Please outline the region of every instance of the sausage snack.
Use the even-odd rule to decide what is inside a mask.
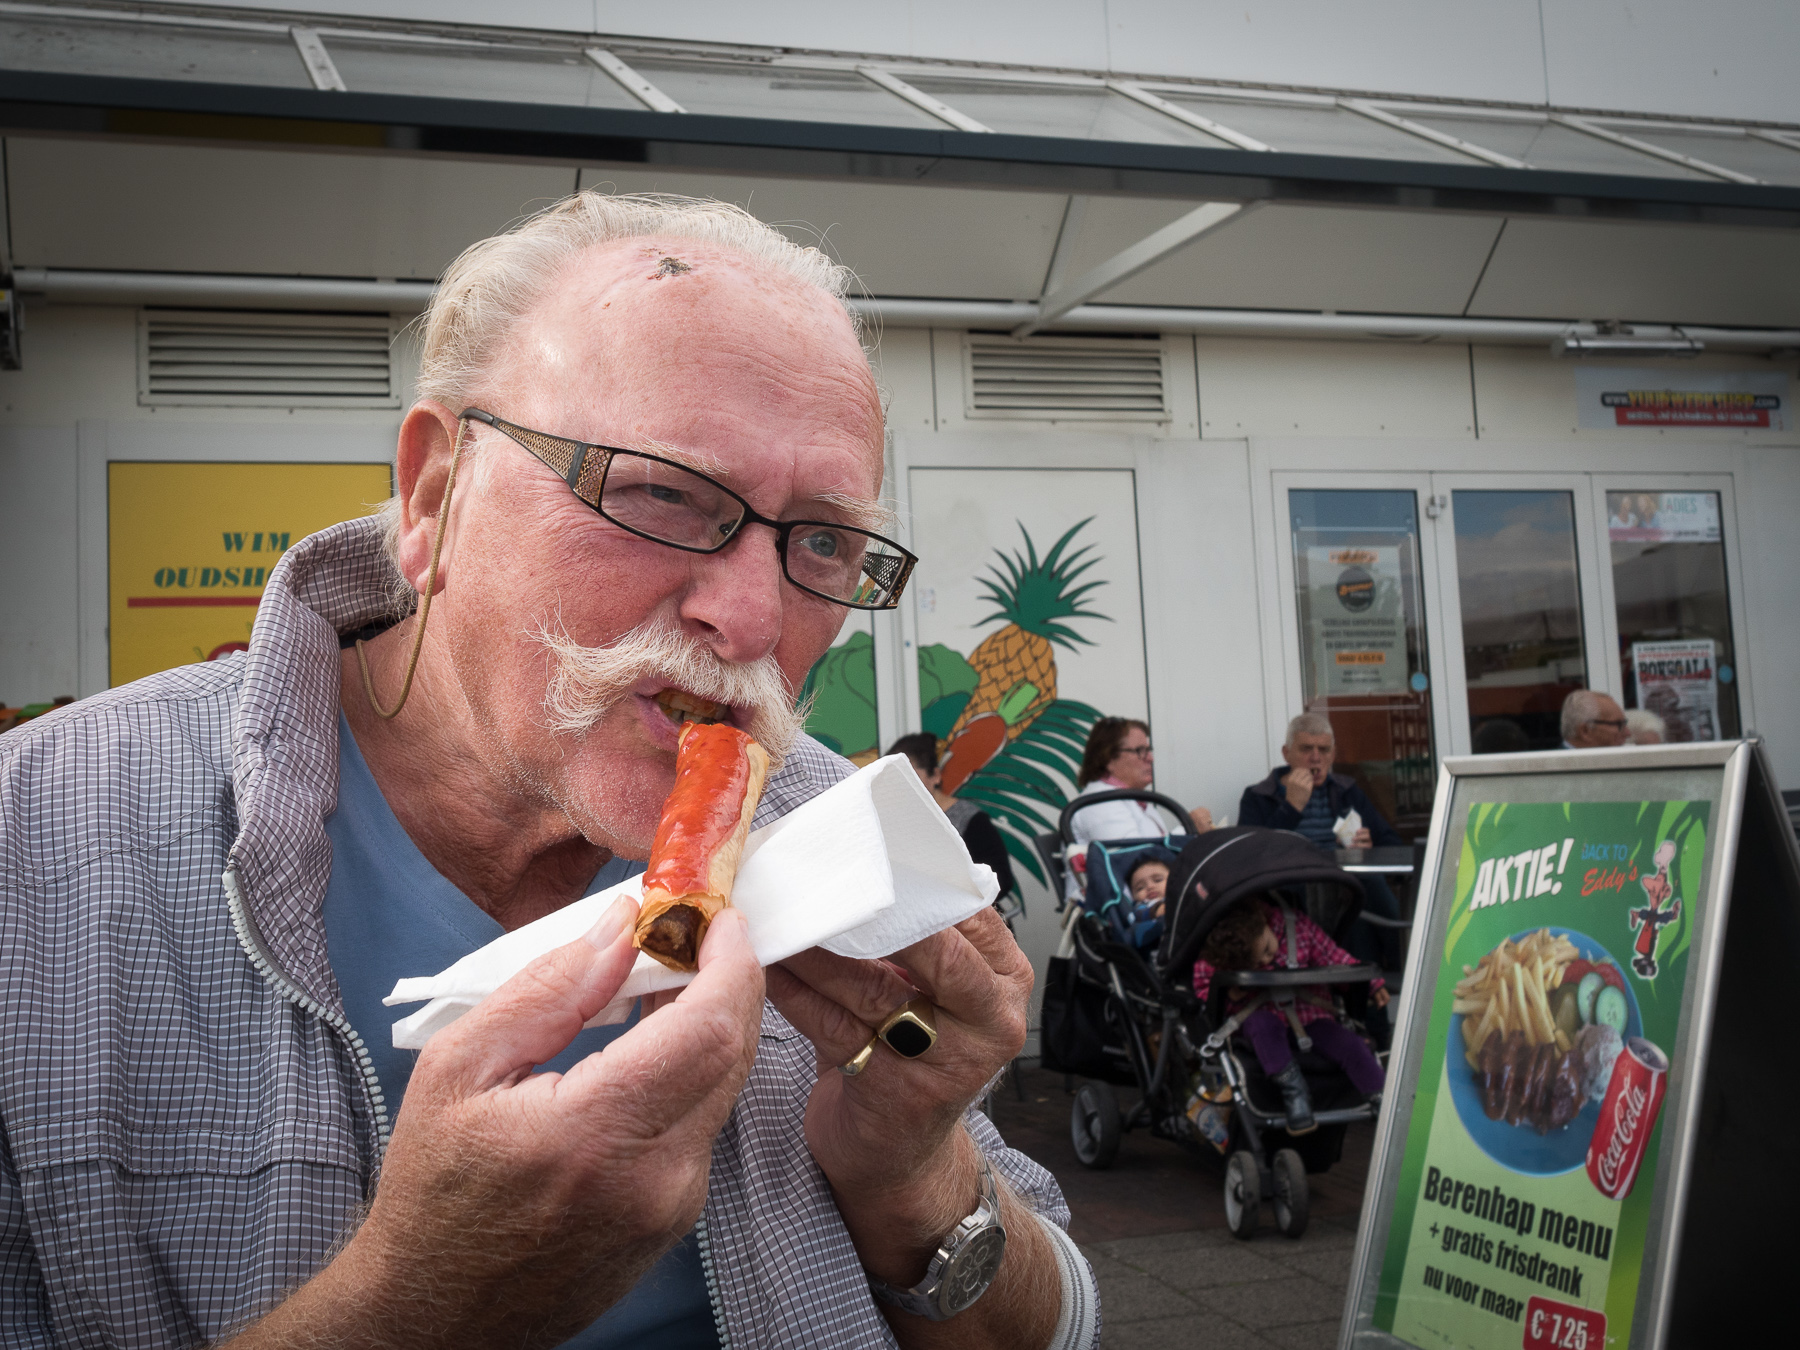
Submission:
[[[665,804],[652,847],[634,939],[634,945],[670,969],[696,972],[698,952],[712,917],[728,905],[740,858],[769,768],[769,755],[753,738],[729,724],[686,721],[679,735],[675,784]]]

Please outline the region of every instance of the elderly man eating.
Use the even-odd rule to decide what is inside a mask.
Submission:
[[[620,900],[582,940],[540,959],[415,1056],[393,1050],[385,992],[642,867],[671,783],[679,708],[696,708],[750,730],[776,759],[755,823],[775,819],[851,771],[799,730],[793,695],[852,609],[894,605],[912,559],[882,536],[883,411],[833,263],[719,203],[582,194],[465,254],[447,274],[425,321],[418,399],[399,428],[395,497],[385,517],[336,526],[295,546],[271,578],[246,655],[164,673],[44,717],[0,743],[0,878],[6,937],[0,1081],[0,1320],[13,1344],[152,1347],[703,1346],[1091,1346],[1098,1338],[1093,1276],[1068,1237],[1060,1190],[968,1107],[1022,1043],[1031,968],[991,910],[877,963],[810,951],[764,972],[733,910],[711,923],[691,985],[651,999],[628,1027],[583,1029],[631,968],[634,903]],[[936,1006],[937,1041],[916,1058],[877,1042],[874,1029],[920,996]]]

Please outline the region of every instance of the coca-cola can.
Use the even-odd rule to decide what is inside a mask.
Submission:
[[[1595,1187],[1610,1199],[1621,1200],[1631,1193],[1665,1096],[1669,1064],[1666,1055],[1648,1039],[1629,1037],[1615,1063],[1587,1155],[1586,1170]]]

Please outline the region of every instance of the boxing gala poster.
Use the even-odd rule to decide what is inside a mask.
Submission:
[[[1683,989],[1702,886],[1711,803],[1683,801],[1471,804],[1463,830],[1454,894],[1373,1310],[1373,1325],[1422,1350],[1601,1350],[1630,1343],[1673,1053],[1683,1023]]]

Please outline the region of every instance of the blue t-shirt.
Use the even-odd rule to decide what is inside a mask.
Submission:
[[[502,927],[439,873],[419,851],[384,800],[340,712],[338,804],[325,826],[334,854],[323,908],[330,962],[343,995],[347,1018],[364,1040],[382,1088],[390,1121],[397,1115],[417,1054],[392,1046],[391,1024],[416,1008],[386,1008],[381,1001],[399,978],[433,974],[503,934]],[[626,1346],[652,1350],[717,1350],[719,1341],[695,1234],[691,1232],[644,1275],[627,1296],[566,1345],[564,1350],[607,1350]],[[583,1030],[568,1049],[540,1069],[562,1072],[628,1030],[629,1024]],[[599,869],[588,891],[603,889],[641,871],[644,865],[616,858]]]

